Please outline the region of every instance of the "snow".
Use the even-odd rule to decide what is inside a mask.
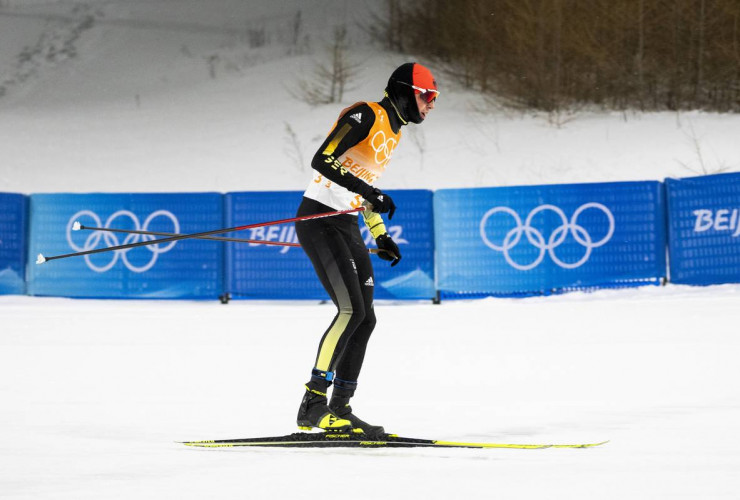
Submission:
[[[330,320],[334,307],[304,303],[197,303],[138,301],[102,301],[0,296],[4,327],[0,340],[0,395],[3,405],[0,421],[6,435],[0,453],[0,487],[4,498],[292,498],[325,490],[353,498],[724,498],[736,498],[740,460],[740,397],[737,391],[739,342],[738,335],[740,286],[705,288],[668,287],[547,297],[378,306],[379,324],[369,349],[355,405],[364,417],[400,434],[443,440],[513,442],[610,442],[596,449],[494,450],[413,449],[359,450],[204,450],[187,448],[174,441],[286,434],[294,430],[294,418],[322,326]]]
[[[359,100],[380,99],[389,74],[400,63],[416,57],[385,53],[368,45],[367,34],[355,23],[367,9],[378,11],[379,0],[322,0],[308,9],[300,2],[193,0],[135,2],[120,0],[97,3],[72,15],[66,2],[53,2],[47,7],[0,7],[0,42],[9,49],[0,51],[0,82],[30,73],[23,84],[8,85],[7,95],[0,99],[0,137],[4,137],[0,181],[4,191],[33,192],[304,190],[310,160],[342,108]],[[740,115],[693,112],[670,113],[598,112],[587,110],[555,116],[498,109],[477,93],[460,89],[441,68],[437,73],[442,92],[436,108],[421,127],[409,127],[394,154],[394,161],[379,185],[386,188],[429,188],[647,180],[740,170],[740,153],[735,137],[740,125]],[[319,62],[326,62],[333,25],[347,25],[354,45],[350,57],[360,68],[341,104],[311,107],[291,96]],[[52,63],[39,55],[20,68],[11,62],[22,46],[33,45],[43,54],[71,39],[79,56]],[[285,43],[299,9],[307,42],[294,51]],[[271,42],[262,47],[251,47],[243,31],[263,27]],[[88,16],[96,15],[94,25],[75,39],[73,29]],[[47,34],[42,43],[29,42],[30,33]],[[17,34],[19,24],[25,28],[23,37]],[[209,63],[215,58],[213,79]],[[56,16],[40,14],[51,9]]]
[[[597,449],[491,450],[422,449],[204,450],[186,448],[175,441],[287,434],[294,431],[294,418],[320,335],[334,314],[331,306],[305,302],[252,302],[106,301],[0,296],[0,422],[5,434],[0,451],[0,498],[289,498],[326,495],[353,498],[737,498],[740,465],[739,308],[740,285],[691,288],[671,285],[522,299],[377,304],[378,321],[353,405],[361,416],[399,434],[443,440],[548,443],[611,441]],[[0,86],[14,75],[27,75],[0,97],[0,190],[18,192],[303,190],[309,178],[308,161],[341,108],[359,99],[377,99],[391,69],[408,58],[374,50],[353,20],[381,2],[321,0],[302,10],[310,51],[289,55],[285,48],[286,29],[302,2],[215,0],[99,1],[73,13],[69,2],[5,0],[0,6]],[[442,96],[424,126],[409,128],[380,187],[431,188],[658,179],[740,169],[740,149],[735,145],[740,116],[703,113],[599,113],[591,110],[559,117],[490,108],[478,94],[458,88],[441,74]],[[313,108],[290,97],[290,89],[321,57],[330,26],[343,23],[352,26],[352,58],[362,62],[360,78],[341,104]],[[77,56],[54,62],[42,57],[21,68],[13,61],[21,48],[42,39],[45,48],[68,40],[81,15],[100,16],[75,42]],[[273,39],[266,46],[254,49],[234,32],[262,24]],[[215,78],[210,77],[207,59],[219,55]]]

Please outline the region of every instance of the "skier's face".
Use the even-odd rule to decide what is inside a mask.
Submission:
[[[427,102],[423,97],[422,99],[422,94],[416,93],[415,94],[416,101],[419,113],[423,121],[435,106],[436,99],[434,99],[430,102]]]

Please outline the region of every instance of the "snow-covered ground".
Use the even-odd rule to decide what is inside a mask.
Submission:
[[[535,298],[377,305],[378,321],[354,405],[360,415],[402,435],[451,440],[537,443],[611,441],[589,450],[196,450],[174,441],[290,433],[294,430],[294,418],[320,335],[333,315],[332,307],[313,303],[98,301],[0,296],[0,424],[6,435],[0,448],[0,498],[287,498],[325,496],[356,498],[563,498],[576,499],[737,498],[740,487],[739,285],[699,288],[670,286]],[[0,8],[0,172],[1,192],[176,191],[303,189],[309,178],[308,161],[341,108],[359,99],[379,99],[388,75],[396,65],[412,57],[372,49],[354,20],[383,3],[360,0],[267,1],[211,0],[91,1],[83,8],[66,1],[2,0]],[[432,188],[654,179],[740,169],[739,116],[693,112],[643,114],[582,112],[572,116],[529,115],[490,108],[478,94],[460,89],[441,72],[442,97],[425,125],[407,130],[380,187]],[[291,91],[325,55],[326,35],[339,23],[350,27],[353,59],[361,62],[359,77],[341,104],[313,108],[291,97]],[[290,27],[300,9],[303,41],[289,52]],[[263,29],[270,43],[251,48],[249,36]],[[29,55],[22,64],[17,57],[26,47]]]
[[[611,442],[596,449],[492,450],[349,450],[189,449],[174,441],[286,434],[294,431],[294,419],[321,329],[333,316],[333,307],[302,303],[194,303],[138,301],[98,301],[0,296],[3,326],[0,338],[0,422],[5,436],[0,451],[1,498],[108,499],[157,498],[294,498],[341,495],[350,498],[548,498],[591,499],[736,498],[740,482],[740,395],[739,287],[725,286],[708,288],[669,287],[533,298],[378,306],[379,325],[373,337],[354,405],[362,416],[400,434],[447,440],[513,442]]]

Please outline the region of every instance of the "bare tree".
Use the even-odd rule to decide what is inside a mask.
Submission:
[[[402,6],[402,0],[385,0],[386,12],[385,16],[371,13],[369,23],[360,25],[361,29],[365,30],[376,41],[381,43],[386,50],[404,52],[404,27],[408,17],[407,12]]]
[[[289,122],[285,121],[285,134],[286,138],[284,151],[299,171],[303,171],[304,167],[304,159],[303,150],[297,134],[292,127]]]
[[[306,53],[309,49],[310,41],[308,34],[306,34],[303,26],[302,11],[298,10],[292,21],[290,28],[290,33],[288,54],[293,55],[298,55]]]
[[[318,63],[314,70],[311,79],[299,79],[298,84],[298,89],[288,89],[295,97],[313,106],[318,105],[338,102],[342,101],[345,91],[351,90],[351,82],[357,76],[359,65],[350,63],[347,54],[348,43],[346,26],[335,27],[333,43],[328,50],[330,60],[328,64]]]
[[[740,112],[740,2],[736,0],[590,0],[586,2],[562,0],[406,0],[402,3],[388,0],[387,47],[394,39],[390,28],[392,19],[415,19],[403,25],[403,50],[434,65],[466,87],[479,89],[495,95],[511,105],[559,113],[561,109],[589,105],[618,109],[698,109]]]

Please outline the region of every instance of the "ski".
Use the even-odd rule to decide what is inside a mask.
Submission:
[[[393,434],[386,434],[379,436],[367,436],[361,433],[334,433],[330,432],[316,433],[300,432],[282,436],[182,442],[185,446],[208,448],[265,447],[290,448],[326,448],[337,447],[360,448],[407,448],[416,447],[439,448],[465,448],[530,449],[559,448],[589,448],[599,446],[608,442],[576,444],[520,444],[477,442],[460,442],[424,439],[403,437]]]

